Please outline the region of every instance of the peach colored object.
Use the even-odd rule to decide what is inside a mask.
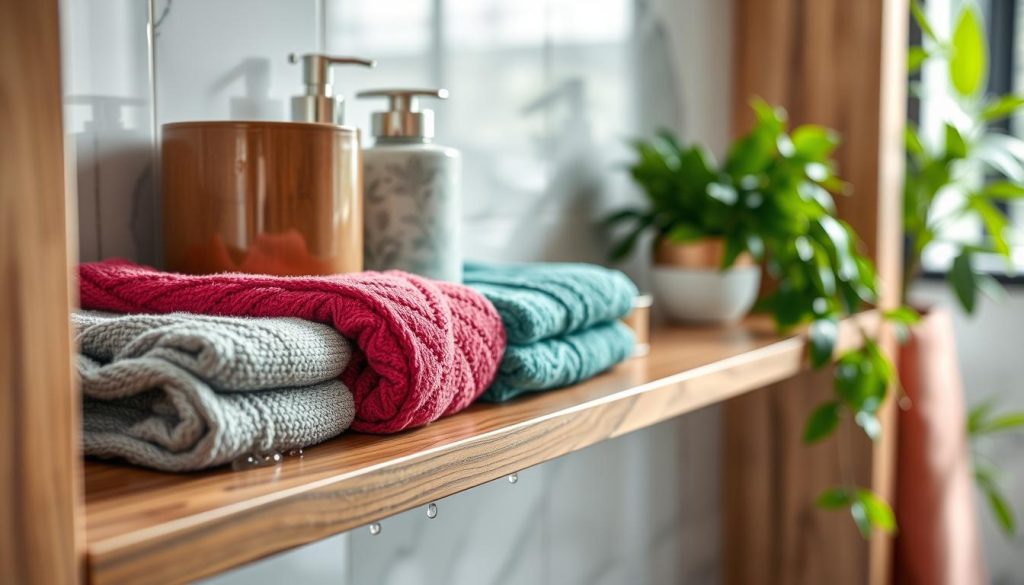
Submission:
[[[654,264],[678,268],[718,270],[725,255],[725,238],[705,238],[694,242],[680,243],[671,242],[665,238],[658,238],[655,243],[654,252]],[[736,268],[756,265],[753,258],[749,253],[744,252],[739,255],[732,266]]]
[[[648,354],[650,349],[650,329],[651,309],[653,302],[653,297],[648,294],[636,296],[633,301],[632,307],[629,313],[621,319],[633,332],[635,336],[635,343],[633,357],[640,357]]]
[[[902,347],[900,358],[900,378],[911,404],[909,409],[899,411],[899,426],[896,512],[900,530],[896,543],[896,583],[914,585],[969,585],[986,583],[986,576],[972,491],[972,472],[966,432],[966,413],[962,380],[958,365],[952,319],[946,310],[933,309],[913,328],[911,340]]]
[[[358,131],[347,127],[314,123],[232,121],[228,122],[192,122],[168,124],[163,127],[162,162],[165,255],[168,269],[189,273],[243,272],[276,275],[321,275],[361,271],[363,254],[361,157]]]

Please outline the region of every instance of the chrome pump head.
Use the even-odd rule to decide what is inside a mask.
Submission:
[[[359,65],[373,68],[377,63],[373,60],[354,57],[343,57],[312,53],[300,56],[292,52],[289,56],[289,62],[295,64],[301,61],[303,68],[303,81],[306,87],[306,94],[292,97],[292,117],[293,121],[338,124],[344,123],[344,97],[333,93],[333,65]]]
[[[380,89],[358,92],[357,98],[387,97],[389,101],[388,110],[373,113],[371,118],[372,132],[376,137],[432,139],[434,135],[434,112],[428,109],[420,110],[418,100],[422,97],[447,99],[449,95],[447,89]]]

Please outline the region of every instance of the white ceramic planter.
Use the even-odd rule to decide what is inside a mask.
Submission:
[[[655,265],[653,269],[653,290],[655,297],[655,305],[662,308],[670,320],[676,321],[725,323],[742,319],[752,308],[757,298],[760,286],[761,270],[757,265],[735,267],[722,271],[711,268],[689,268]]]

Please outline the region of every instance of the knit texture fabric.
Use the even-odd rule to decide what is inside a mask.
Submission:
[[[637,289],[630,279],[621,272],[594,265],[573,263],[503,264],[470,263],[465,266],[464,283],[483,293],[496,307],[506,328],[508,344],[524,344],[585,329],[596,324],[620,318],[630,311]]]
[[[353,396],[338,378],[351,358],[351,343],[328,326],[297,319],[255,319],[208,317],[186,314],[122,316],[84,311],[71,314],[80,352],[77,363],[83,394],[83,447],[86,454],[102,457],[119,457],[140,465],[167,471],[191,471],[223,464],[247,454],[286,450],[313,445],[341,433],[351,424],[355,413]]]
[[[570,263],[504,264],[468,263],[465,267],[464,282],[485,296],[497,309],[507,330],[508,345],[495,382],[481,398],[488,401],[505,401],[524,393],[553,389],[583,381],[611,367],[631,355],[635,340],[630,329],[616,320],[629,313],[638,290],[622,272],[593,265]]]
[[[82,307],[127,313],[164,313],[182,311],[212,315],[270,317],[294,317],[328,324],[355,342],[356,350],[341,378],[354,394],[356,413],[352,429],[372,433],[390,433],[421,425],[466,408],[493,380],[505,346],[505,334],[497,311],[482,295],[465,286],[429,280],[399,271],[354,273],[327,277],[276,277],[244,274],[188,275],[166,273],[122,261],[107,261],[79,266]]]
[[[621,322],[615,321],[600,324],[584,330],[528,344],[509,346],[500,367],[497,379],[480,399],[485,401],[503,402],[523,394],[553,389],[577,383],[593,377],[629,357],[633,350],[635,339],[631,329]]]

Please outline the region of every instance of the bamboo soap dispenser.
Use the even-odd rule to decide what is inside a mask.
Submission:
[[[376,144],[364,150],[364,267],[370,270],[400,269],[434,279],[458,283],[462,281],[461,204],[460,182],[461,156],[455,149],[434,144],[434,116],[431,110],[419,108],[418,99],[425,97],[446,99],[449,93],[443,89],[385,89],[360,92],[358,98],[388,98],[388,110],[372,114],[372,130]]]

